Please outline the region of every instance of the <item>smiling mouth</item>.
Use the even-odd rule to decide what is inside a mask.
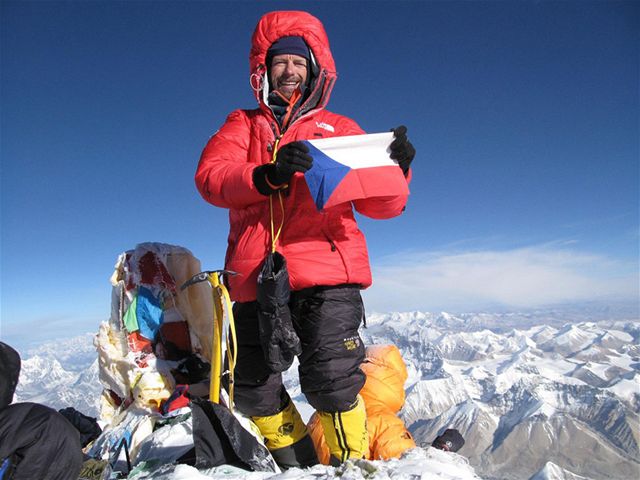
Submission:
[[[285,80],[278,80],[274,88],[276,91],[280,92],[282,96],[289,100],[294,95],[296,91],[300,91],[302,87],[302,79],[293,77]]]

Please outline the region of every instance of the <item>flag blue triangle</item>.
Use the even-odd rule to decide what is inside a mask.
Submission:
[[[305,174],[305,178],[310,191],[318,210],[322,210],[333,192],[351,169],[347,166],[334,160],[309,142],[309,140],[304,142],[309,148],[309,153],[313,159],[313,166]]]

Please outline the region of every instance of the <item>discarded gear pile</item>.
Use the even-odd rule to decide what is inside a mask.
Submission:
[[[159,243],[143,243],[119,256],[111,281],[113,286],[111,315],[109,321],[102,323],[95,340],[99,358],[99,378],[104,388],[100,408],[101,421],[107,424],[102,435],[91,445],[81,478],[124,478],[135,471],[148,470],[163,464],[179,462],[204,467],[223,463],[232,464],[252,470],[277,471],[276,466],[247,419],[221,405],[208,402],[213,323],[213,302],[210,285],[197,283],[181,291],[181,286],[200,271],[200,262],[185,248]],[[208,448],[211,444],[227,442],[227,436],[240,437],[240,441],[214,449]]]

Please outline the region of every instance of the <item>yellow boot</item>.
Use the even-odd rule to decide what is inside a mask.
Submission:
[[[359,395],[351,410],[340,412],[318,412],[318,416],[324,432],[324,436],[331,455],[330,464],[336,464],[342,463],[351,458],[366,458],[369,450],[369,443],[366,419],[366,412],[364,403]]]
[[[283,470],[294,467],[303,468],[318,464],[317,456],[306,426],[293,402],[289,399],[285,407],[279,412],[273,415],[264,417],[252,416],[251,418],[258,427],[265,440],[265,444],[276,462]]]

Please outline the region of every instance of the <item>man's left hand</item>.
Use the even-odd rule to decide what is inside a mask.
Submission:
[[[409,140],[406,134],[407,130],[406,126],[402,125],[398,127],[390,130],[394,133],[395,138],[389,147],[391,151],[390,158],[398,161],[399,166],[405,175],[407,175],[410,165],[415,155],[415,149]]]

